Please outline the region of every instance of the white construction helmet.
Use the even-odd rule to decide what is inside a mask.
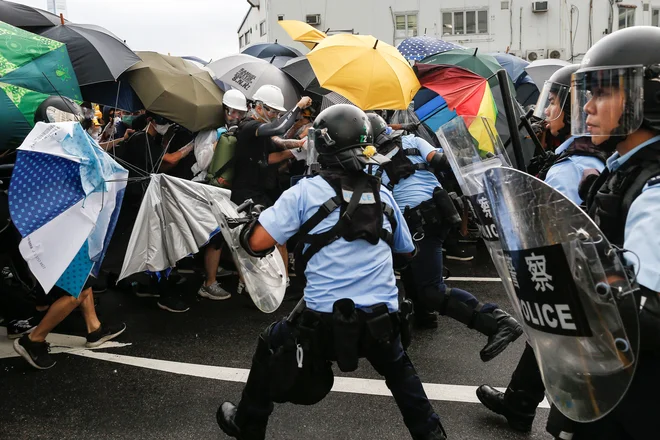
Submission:
[[[247,102],[246,98],[244,94],[238,90],[234,89],[230,89],[224,93],[222,103],[226,106],[233,109],[240,111],[247,111]]]
[[[282,112],[286,112],[286,108],[284,106],[284,98],[281,90],[279,87],[272,85],[263,85],[256,91],[251,100],[260,101],[264,104],[272,109]]]

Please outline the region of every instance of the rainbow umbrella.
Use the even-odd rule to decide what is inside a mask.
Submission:
[[[447,66],[419,64],[415,68],[421,85],[426,88],[438,94],[445,102],[448,109],[458,115],[463,116],[479,116],[489,119],[494,126],[497,119],[498,111],[487,79],[468,70],[454,66]],[[475,118],[473,123],[468,127],[471,134],[476,139],[480,146],[490,145],[492,147],[488,130],[480,118]]]

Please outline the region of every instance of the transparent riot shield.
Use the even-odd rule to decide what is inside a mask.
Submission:
[[[513,311],[519,321],[523,318],[508,272],[506,261],[503,255],[498,234],[483,182],[483,174],[486,170],[503,166],[510,167],[511,163],[503,145],[491,121],[485,118],[460,116],[444,124],[436,133],[463,193],[466,197],[473,212],[482,236],[496,268],[502,279],[506,292],[510,299],[513,306]]]
[[[271,313],[277,310],[283,301],[286,289],[286,275],[284,263],[280,253],[276,250],[262,258],[251,257],[240,245],[239,236],[242,226],[231,228],[227,220],[245,217],[245,214],[239,213],[234,204],[222,198],[212,205],[213,212],[216,217],[222,234],[230,250],[246,289],[257,308],[265,313]]]
[[[484,172],[486,193],[497,229],[510,280],[523,318],[522,322],[540,368],[548,397],[561,412],[570,419],[581,422],[598,420],[615,408],[627,391],[635,370],[639,336],[637,309],[632,287],[618,253],[585,212],[545,182],[513,168],[493,167]]]

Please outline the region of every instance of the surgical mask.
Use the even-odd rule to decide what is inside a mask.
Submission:
[[[164,124],[160,125],[158,124],[154,124],[154,127],[157,133],[161,135],[165,135],[172,124]]]
[[[129,127],[132,127],[133,120],[135,119],[135,116],[131,115],[127,115],[122,117],[122,122]]]

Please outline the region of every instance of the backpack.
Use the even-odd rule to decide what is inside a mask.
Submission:
[[[230,189],[234,175],[235,153],[237,141],[236,132],[237,127],[233,127],[222,134],[218,140],[212,159],[207,171],[206,183],[223,188]]]

